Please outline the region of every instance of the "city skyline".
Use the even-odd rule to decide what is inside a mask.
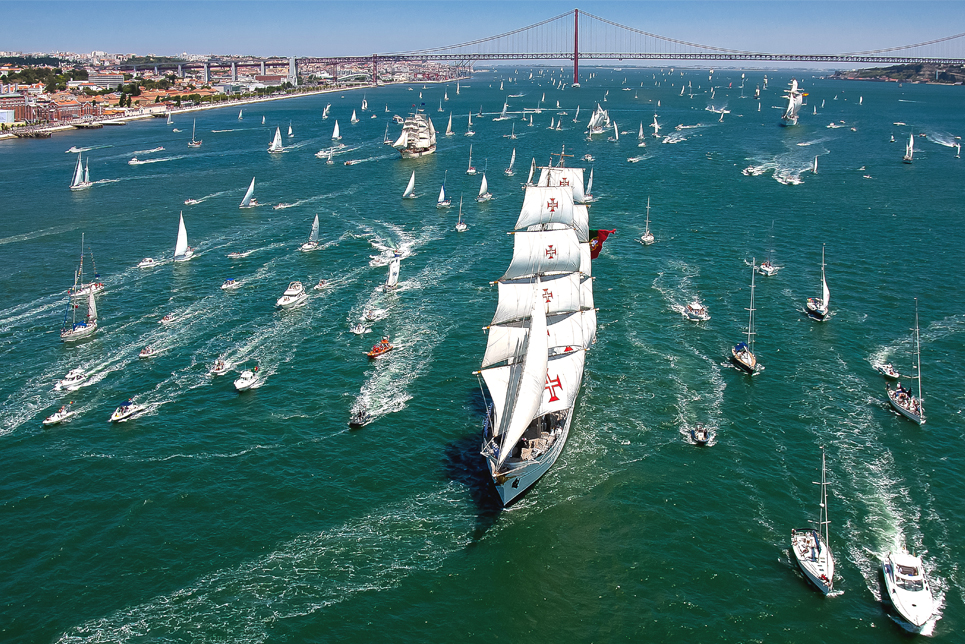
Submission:
[[[663,36],[713,46],[749,51],[783,53],[840,53],[900,46],[965,32],[965,2],[812,2],[799,12],[774,11],[772,3],[698,0],[672,3],[638,2],[590,2],[567,5],[538,1],[510,2],[298,2],[255,0],[244,2],[32,2],[25,5],[33,10],[18,16],[18,28],[5,35],[5,50],[26,52],[129,53],[169,56],[189,54],[276,56],[316,56],[363,55],[445,46],[511,31],[577,8],[624,25]],[[396,18],[402,10],[407,11],[405,21]],[[138,25],[153,25],[149,30],[138,29]]]

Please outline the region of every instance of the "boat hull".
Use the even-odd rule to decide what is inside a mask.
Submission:
[[[926,582],[922,590],[912,591],[901,588],[897,582],[891,552],[889,555],[882,564],[882,571],[885,583],[886,599],[892,606],[902,621],[902,626],[907,630],[914,633],[921,633],[932,617],[934,612],[934,601]]]
[[[73,342],[83,340],[93,336],[97,329],[97,323],[96,321],[89,323],[75,326],[71,329],[65,330],[61,332],[61,339],[65,342]]]
[[[407,159],[414,158],[418,158],[432,154],[436,152],[436,146],[433,145],[428,148],[418,149],[404,149],[400,151],[402,158]]]
[[[807,579],[819,590],[826,595],[831,592],[833,588],[834,560],[830,550],[818,534],[811,530],[800,530],[794,529],[791,536],[791,549],[797,563]],[[819,547],[813,547],[815,543]]]
[[[896,399],[897,392],[889,387],[887,388],[888,398],[892,408],[908,419],[920,425],[925,424],[925,420],[921,414],[917,414],[914,412],[903,407]]]

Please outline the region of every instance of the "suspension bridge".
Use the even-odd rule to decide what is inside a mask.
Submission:
[[[287,67],[291,76],[300,64],[332,66],[365,66],[373,81],[377,81],[380,65],[409,62],[440,62],[463,66],[485,61],[531,60],[548,61],[571,61],[573,69],[573,85],[579,85],[579,65],[581,61],[651,61],[682,63],[689,61],[746,61],[752,63],[786,62],[813,63],[841,63],[850,65],[877,66],[904,64],[965,65],[965,32],[917,43],[865,51],[837,53],[775,53],[740,50],[695,43],[659,35],[609,20],[574,8],[567,12],[515,30],[458,44],[411,51],[373,54],[369,56],[341,56],[257,59],[212,59],[203,63],[166,64],[162,67],[197,67],[204,65],[206,78],[210,67],[231,67],[233,78],[239,68],[260,66],[263,75],[267,67]]]

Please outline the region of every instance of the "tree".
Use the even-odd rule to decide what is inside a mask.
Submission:
[[[121,92],[118,104],[118,107],[124,108],[126,99],[126,94],[123,92]]]

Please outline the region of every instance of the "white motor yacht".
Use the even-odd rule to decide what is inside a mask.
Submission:
[[[232,278],[227,278],[223,283],[220,288],[223,290],[233,290],[238,288],[241,286],[241,282]]]
[[[57,383],[56,388],[71,391],[78,389],[86,381],[87,376],[83,370],[79,368],[75,368],[68,372],[65,378]]]
[[[711,319],[709,314],[704,306],[697,300],[687,305],[684,312],[687,318],[694,321],[706,321]]]
[[[153,258],[147,257],[138,262],[137,268],[149,268],[154,267],[158,264]]]
[[[276,305],[282,308],[289,308],[302,305],[308,297],[301,282],[297,281],[292,281],[281,297],[277,300]]]
[[[253,369],[243,371],[239,378],[234,381],[234,387],[238,392],[245,391],[253,387],[258,382],[258,367],[254,367]]]
[[[130,418],[143,408],[129,399],[118,406],[111,416],[109,422],[114,423],[123,421]]]
[[[907,622],[906,628],[914,632],[921,632],[933,615],[936,607],[924,571],[921,559],[906,552],[889,552],[882,564],[887,599],[903,620]]]
[[[65,421],[75,413],[70,408],[72,403],[64,405],[56,412],[44,419],[43,423],[44,427],[56,425]]]

